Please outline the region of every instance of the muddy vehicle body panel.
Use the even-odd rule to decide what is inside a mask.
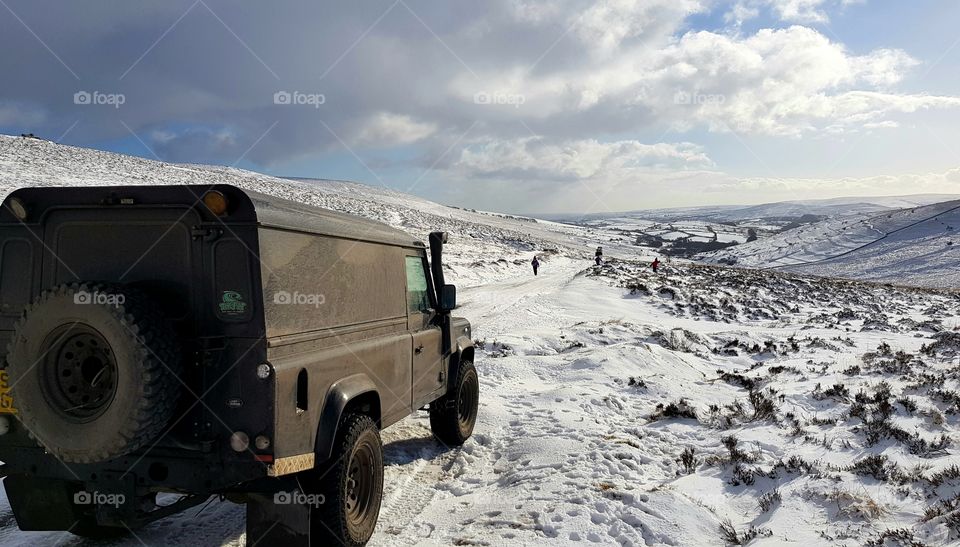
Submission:
[[[25,493],[47,484],[52,501],[78,491],[118,491],[137,501],[163,491],[186,494],[177,508],[143,512],[134,501],[118,507],[96,507],[93,525],[142,524],[205,500],[211,494],[267,493],[290,486],[293,474],[315,469],[333,456],[343,417],[363,413],[383,429],[449,393],[460,363],[474,359],[469,323],[451,317],[443,302],[456,300],[453,287],[443,283],[439,234],[430,249],[407,234],[378,223],[224,185],[39,188],[20,189],[7,197],[0,212],[0,348],[5,357],[0,386],[0,418],[10,430],[0,436],[0,461],[17,519],[23,529],[66,529],[64,519],[46,516]],[[176,405],[159,436],[106,461],[61,461],[34,431],[28,431],[17,397],[17,368],[7,364],[7,347],[25,343],[24,318],[40,313],[37,302],[57,291],[67,291],[76,303],[92,287],[107,287],[107,294],[86,295],[94,301],[129,292],[150,302],[175,334],[179,365],[176,369]],[[124,363],[116,363],[118,378],[122,379]]]

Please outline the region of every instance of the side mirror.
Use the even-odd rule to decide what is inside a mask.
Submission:
[[[457,307],[456,286],[451,284],[444,284],[442,287],[440,297],[440,306],[441,310],[446,311],[452,310]]]

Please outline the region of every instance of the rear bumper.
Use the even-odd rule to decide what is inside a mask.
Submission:
[[[270,464],[247,458],[224,461],[214,452],[207,453],[178,449],[155,447],[147,454],[134,454],[106,462],[91,464],[62,463],[39,447],[24,447],[2,446],[0,450],[0,461],[4,462],[3,471],[4,476],[20,476],[59,480],[80,483],[100,491],[105,489],[99,487],[111,484],[125,489],[130,486],[145,492],[178,492],[188,494],[214,494],[234,491],[243,484],[268,477]]]

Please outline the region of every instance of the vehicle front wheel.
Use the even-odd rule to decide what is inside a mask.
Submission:
[[[478,414],[479,392],[479,384],[477,372],[472,362],[463,362],[455,382],[447,394],[430,404],[430,420],[432,432],[437,439],[449,446],[460,446],[471,436],[475,426]]]
[[[382,443],[376,423],[368,415],[350,414],[343,418],[338,431],[336,449],[329,463],[315,472],[320,472],[319,484],[324,495],[323,503],[315,514],[318,520],[312,527],[311,536],[329,539],[327,543],[351,546],[361,546],[366,544],[372,536],[378,519],[382,497],[384,476]]]

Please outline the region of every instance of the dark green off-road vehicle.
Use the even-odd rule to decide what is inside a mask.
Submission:
[[[0,209],[0,348],[5,348],[0,385],[0,473],[17,522],[22,530],[66,530],[89,537],[120,533],[196,505],[217,494],[247,505],[247,543],[265,545],[365,544],[376,526],[383,488],[383,457],[379,430],[425,407],[435,436],[446,445],[461,445],[472,433],[477,416],[479,390],[469,323],[450,314],[457,304],[455,287],[445,284],[441,256],[446,234],[431,233],[428,248],[407,234],[378,223],[224,185],[43,188],[25,188],[8,195]]]

